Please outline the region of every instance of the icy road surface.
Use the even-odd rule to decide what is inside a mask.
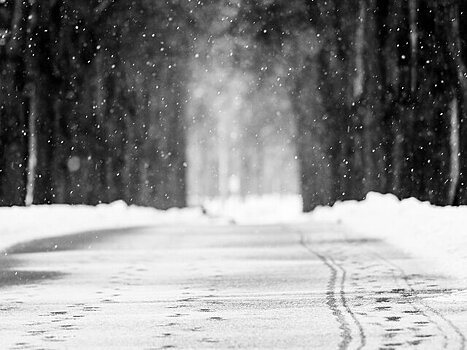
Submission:
[[[455,299],[456,291],[465,289],[459,281],[430,273],[430,263],[408,257],[382,241],[346,235],[337,225],[308,225],[159,227],[91,232],[59,238],[35,241],[10,248],[7,256],[0,258],[0,349],[100,349],[239,348],[372,349],[465,349],[467,334],[467,309],[465,303]]]

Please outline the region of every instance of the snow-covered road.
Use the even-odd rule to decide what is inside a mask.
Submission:
[[[431,273],[429,262],[412,258],[381,240],[347,234],[340,225],[322,224],[251,226],[222,225],[174,226],[97,231],[42,240],[14,246],[0,262],[0,349],[71,349],[122,348],[145,349],[182,348],[300,348],[313,349],[390,349],[409,348],[432,349],[464,349],[467,333],[467,310],[461,301],[456,301],[454,291],[466,289],[458,280]]]

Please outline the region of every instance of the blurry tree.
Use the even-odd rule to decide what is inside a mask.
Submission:
[[[28,146],[26,136],[28,131],[26,97],[25,63],[21,56],[26,45],[25,34],[26,30],[25,23],[25,3],[21,0],[16,1],[4,1],[0,3],[0,205],[19,205],[24,203],[26,193],[27,159]]]
[[[286,76],[283,66],[271,65],[265,52],[249,38],[249,34],[239,35],[234,26],[243,24],[237,18],[245,10],[241,1],[207,1],[195,14],[198,35],[195,45],[194,59],[191,63],[194,73],[190,89],[191,93],[189,107],[191,117],[188,137],[190,198],[193,203],[198,203],[207,197],[237,195],[243,196],[273,193],[297,193],[296,165],[294,137],[295,127],[287,94],[282,81],[278,76]],[[271,74],[267,72],[270,68],[275,72]]]
[[[73,1],[65,0],[0,0],[0,205],[28,203],[95,203],[117,200],[163,208],[186,204],[186,120],[207,130],[195,135],[208,170],[217,174],[218,179],[205,185],[207,193],[225,192],[227,178],[241,168],[241,193],[261,192],[267,176],[264,164],[282,152],[273,168],[295,148],[274,149],[276,142],[294,142],[300,166],[301,190],[306,211],[344,199],[362,199],[370,191],[392,192],[401,198],[411,196],[440,205],[467,203],[467,122],[465,117],[467,96],[466,4],[459,0],[409,0],[401,3],[379,0],[209,0],[203,1],[175,0],[159,2],[140,0],[129,2],[114,0]],[[206,142],[209,132],[218,139]],[[218,151],[214,157],[207,154],[214,147]],[[233,95],[242,103],[231,101]]]
[[[312,210],[316,205],[331,204],[342,199],[362,199],[370,191],[392,192],[402,198],[411,196],[437,204],[466,203],[466,149],[463,135],[465,131],[464,107],[466,80],[464,44],[466,32],[464,22],[466,5],[458,1],[411,0],[404,2],[393,2],[374,0],[328,1],[255,1],[243,0],[241,10],[233,24],[233,33],[247,40],[253,49],[240,51],[240,61],[245,62],[259,75],[263,74],[255,65],[244,59],[244,55],[258,55],[271,65],[281,65],[288,69],[287,85],[297,124],[297,142],[301,168],[302,193],[305,211]]]
[[[29,2],[7,0],[0,2],[1,25],[0,62],[2,75],[1,86],[0,157],[0,204],[43,203],[82,203],[93,204],[121,199],[127,202],[164,208],[185,205],[185,108],[189,75],[185,63],[190,51],[190,13],[195,5],[172,2],[156,3],[142,0],[129,3],[115,0],[95,0],[90,2],[59,0],[33,1]]]

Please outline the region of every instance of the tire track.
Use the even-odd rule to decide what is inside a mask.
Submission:
[[[354,339],[353,333],[358,334],[358,340],[355,341],[360,344],[354,348],[358,350],[362,349],[365,345],[365,336],[362,325],[361,325],[348,305],[345,294],[344,288],[346,276],[346,272],[343,268],[336,264],[334,260],[323,255],[312,249],[306,242],[303,234],[300,233],[300,244],[311,254],[319,258],[330,270],[330,276],[327,287],[326,296],[326,303],[339,324],[339,328],[341,331],[341,340],[338,346],[338,350],[345,350],[350,348]],[[354,324],[353,327],[347,319],[346,314],[347,314]],[[351,328],[357,328],[357,331],[353,330]],[[339,288],[337,285],[339,278]],[[339,289],[337,294],[335,289]]]
[[[394,267],[398,272],[399,270],[400,278],[404,282],[408,289],[413,295],[417,300],[419,304],[423,306],[429,313],[431,313],[449,328],[454,332],[458,339],[457,341],[458,343],[456,348],[460,350],[465,350],[466,340],[465,336],[462,332],[453,322],[448,319],[438,311],[426,304],[418,295],[419,293],[409,281],[410,281],[409,277],[401,267],[378,254],[373,252],[373,254],[383,261],[388,265]],[[438,323],[444,336],[446,340],[446,344],[445,348],[448,349],[449,347],[450,339],[444,331],[442,326],[437,322],[433,320],[433,322]],[[431,317],[427,315],[427,317]]]
[[[447,349],[448,347],[449,340],[442,327],[437,321],[427,314],[426,310],[423,309],[421,301],[416,295],[414,290],[407,292],[408,290],[405,285],[401,285],[401,281],[404,281],[403,276],[396,274],[393,269],[389,269],[391,272],[392,277],[398,288],[396,290],[405,301],[413,308],[413,313],[418,314],[426,318],[430,324],[434,325],[439,332],[443,338],[443,342],[442,349]],[[389,263],[389,261],[383,258],[378,254],[371,252],[368,249],[368,252],[372,254],[377,259],[384,262],[389,266],[394,267],[395,265]]]
[[[359,350],[363,348],[366,344],[366,336],[362,325],[357,318],[355,314],[348,305],[347,299],[345,295],[345,289],[344,291],[346,277],[347,273],[343,266],[337,263],[331,258],[328,259],[342,271],[342,275],[340,287],[340,291],[341,301],[348,314],[350,315],[358,329],[358,333],[360,341],[360,345],[356,348]]]
[[[450,350],[465,350],[466,338],[460,329],[440,312],[427,304],[419,294],[430,291],[426,286],[422,289],[413,285],[411,279],[401,267],[376,252],[378,241],[349,239],[344,232],[336,231],[330,232],[326,239],[315,242],[317,248],[311,248],[312,241],[307,241],[305,233],[299,229],[294,231],[299,234],[301,245],[311,254],[317,257],[330,271],[326,294],[326,302],[339,325],[341,338],[338,346],[339,350],[368,348],[395,349],[402,347],[420,348],[440,348]],[[424,286],[427,283],[421,276],[420,280]],[[393,280],[397,287],[391,285],[389,280]],[[353,291],[349,296],[348,292],[349,286]]]

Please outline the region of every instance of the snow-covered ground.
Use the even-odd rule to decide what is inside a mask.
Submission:
[[[421,201],[411,198],[400,201],[395,196],[388,194],[370,193],[364,201],[348,201],[336,203],[333,207],[320,207],[310,214],[301,214],[301,197],[296,195],[277,195],[261,197],[252,197],[242,200],[238,198],[232,198],[224,202],[217,200],[207,202],[205,206],[209,212],[232,218],[235,222],[246,224],[291,223],[322,222],[339,224],[345,232],[360,234],[370,237],[381,238],[396,246],[407,253],[431,261],[434,273],[445,273],[467,280],[467,206],[455,207],[437,207]]]
[[[283,222],[296,222],[305,218],[301,213],[301,197],[292,195],[286,196],[273,195],[261,197],[250,197],[244,200],[236,198],[231,198],[227,201],[211,200],[204,203],[209,215],[203,215],[201,208],[174,209],[163,211],[145,207],[129,206],[121,201],[96,206],[74,205],[38,205],[27,207],[0,207],[0,252],[6,248],[21,242],[48,237],[77,233],[89,230],[119,228],[139,226],[182,224],[190,223],[197,224],[218,224],[229,223],[233,220],[238,223],[247,224],[261,224]]]
[[[365,201],[348,201],[338,203],[331,208],[323,207],[318,208],[310,215],[314,219],[320,221],[335,222],[344,226],[347,230],[369,236],[383,239],[412,255],[429,260],[434,273],[440,272],[467,280],[467,206],[455,207],[437,207],[421,201],[411,198],[400,201],[395,196],[387,194],[369,193]]]
[[[237,197],[231,197],[225,200],[217,199],[206,200],[203,205],[209,214],[215,217],[221,217],[228,218],[239,224],[268,224],[287,223],[302,222],[310,219],[302,213],[302,200],[300,196],[291,194],[287,195],[273,194],[260,196],[251,195],[245,198]]]
[[[134,206],[128,206],[120,201],[109,204],[102,204],[97,206],[73,205],[40,205],[28,207],[6,207],[0,208],[0,252],[8,247],[21,242],[48,237],[77,233],[89,230],[119,228],[141,226],[174,224],[191,222],[196,223],[206,222],[207,218],[203,216],[199,208],[181,209],[173,209],[166,211]]]
[[[467,280],[467,207],[437,207],[414,199],[398,200],[395,196],[370,193],[365,201],[348,201],[335,204],[332,208],[320,207],[310,214],[301,214],[301,197],[296,195],[272,195],[261,197],[250,197],[245,199],[233,198],[226,201],[212,200],[204,203],[208,216],[202,215],[200,208],[160,211],[154,209],[126,205],[120,202],[95,207],[62,205],[0,208],[0,251],[14,244],[28,240],[80,232],[87,230],[138,226],[187,223],[199,224],[204,223],[223,223],[234,222],[240,224],[308,223],[319,222],[335,223],[342,226],[342,230],[386,240],[409,254],[430,260],[433,264],[433,271],[447,273]]]

